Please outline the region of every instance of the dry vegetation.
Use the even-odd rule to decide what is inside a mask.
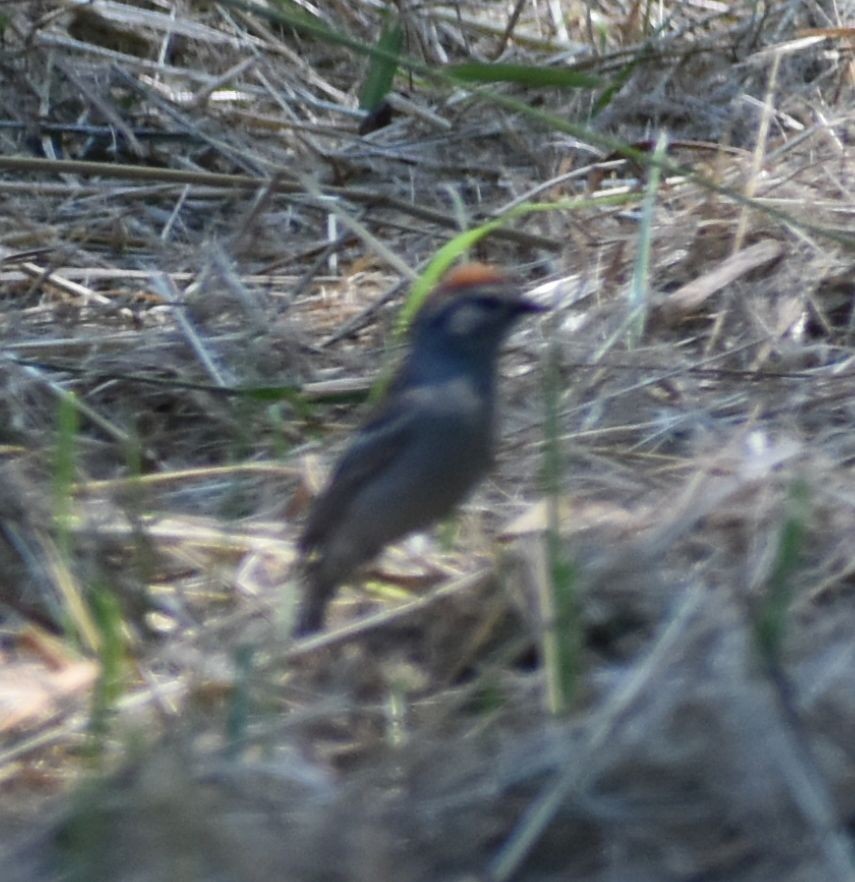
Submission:
[[[855,352],[853,31],[838,2],[570,2],[497,3],[404,5],[405,54],[390,124],[360,136],[359,91],[369,60],[353,48],[233,3],[3,2],[0,112],[0,409],[0,878],[7,880],[487,880],[854,880],[855,732]],[[473,256],[508,267],[553,310],[515,336],[506,360],[504,434],[498,469],[453,525],[425,544],[393,549],[360,588],[341,593],[329,632],[311,641],[291,642],[293,540],[319,475],[361,413],[356,404],[394,354],[396,317],[410,281],[452,236],[535,200],[542,204],[480,239]],[[602,77],[597,90],[493,84],[481,95],[433,75],[447,62],[497,59]],[[379,2],[321,3],[319,20],[359,45],[375,45],[384,20]],[[649,188],[650,144],[664,128],[673,144],[659,189]],[[613,150],[622,141],[640,148],[631,162]]]

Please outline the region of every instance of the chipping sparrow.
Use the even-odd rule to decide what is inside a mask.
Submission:
[[[298,544],[304,556],[304,594],[296,628],[298,634],[312,633],[322,627],[325,609],[337,586],[388,544],[447,515],[482,478],[491,461],[494,429],[496,365],[501,343],[518,317],[544,308],[520,295],[518,285],[487,265],[475,263],[453,270],[430,296],[417,315],[410,333],[411,347],[380,408],[358,432],[334,470],[328,484],[315,501]]]

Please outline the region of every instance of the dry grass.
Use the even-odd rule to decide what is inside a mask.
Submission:
[[[350,49],[234,5],[5,3],[0,142],[0,329],[0,472],[0,770],[3,879],[347,879],[852,880],[853,748],[855,420],[851,37],[828,4],[644,4],[594,4],[483,4],[413,7],[403,19],[411,64],[391,125],[361,137],[355,96],[368,61]],[[504,440],[496,473],[439,541],[392,550],[375,568],[366,590],[341,592],[328,633],[291,643],[293,539],[321,470],[360,416],[354,405],[395,352],[396,315],[410,280],[453,235],[535,201],[475,246],[475,256],[512,268],[553,311],[515,336],[506,361]],[[486,97],[434,78],[423,65],[500,58],[626,80],[583,136],[597,93],[496,85]],[[376,42],[381,10],[363,1],[325,7],[326,24],[366,45]],[[647,144],[665,127],[673,144],[651,214],[642,212]],[[576,645],[571,696],[561,663],[566,633]],[[629,163],[610,152],[618,138],[642,148]],[[542,463],[551,454],[560,466],[546,495]],[[562,586],[549,547],[569,565]],[[572,613],[550,628],[549,608]],[[535,120],[513,102],[537,103]],[[670,16],[655,37],[653,14]],[[644,307],[630,315],[631,288]]]

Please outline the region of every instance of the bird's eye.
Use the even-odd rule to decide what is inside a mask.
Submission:
[[[500,299],[494,296],[486,295],[475,298],[475,302],[485,311],[488,312],[496,309],[500,304]]]

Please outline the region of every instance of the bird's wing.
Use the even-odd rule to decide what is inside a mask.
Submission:
[[[403,396],[391,401],[363,426],[338,464],[326,488],[315,501],[298,544],[303,552],[308,551],[323,541],[325,535],[344,517],[348,505],[360,488],[389,466],[406,448],[417,430],[414,410]]]

